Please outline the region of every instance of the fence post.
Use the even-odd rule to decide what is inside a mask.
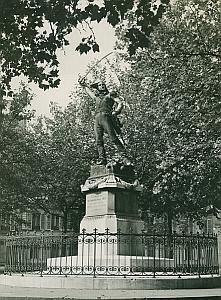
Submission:
[[[105,244],[105,248],[106,262],[105,261],[106,266],[106,270],[105,274],[107,275],[108,272],[107,271],[109,267],[108,257],[109,253],[109,247],[108,249],[109,243],[109,228],[106,228],[105,231],[106,239]]]
[[[221,249],[219,246],[219,237],[216,233],[215,235],[214,233],[213,240],[215,240],[215,243],[213,243],[212,256],[213,256],[212,259],[212,263],[211,263],[213,267],[213,272],[215,271],[216,274],[221,274],[220,268],[221,266],[221,261],[219,261],[219,255],[221,255],[221,252],[220,253],[219,250],[221,251]]]
[[[153,232],[153,278],[157,277],[156,276],[156,243],[155,245],[156,241],[155,230]]]
[[[5,238],[4,243],[5,259],[4,274],[7,274],[8,270],[10,277],[12,274],[12,268],[13,254],[12,237],[9,232],[7,235],[7,238]]]
[[[173,273],[176,274],[177,272],[177,258],[178,260],[177,255],[177,246],[176,231],[173,231],[172,241],[173,239],[172,247],[172,251],[170,248],[170,252],[171,258],[175,259],[174,260],[174,262]]]
[[[216,253],[217,257],[218,269],[218,274],[221,274],[221,224],[217,226],[217,232],[216,245],[217,249],[216,247],[217,255]]]
[[[97,230],[95,227],[94,232],[94,259],[93,274],[94,279],[96,276],[96,244],[97,240],[96,242],[97,236]]]
[[[82,237],[81,244],[82,242],[81,251],[81,272],[83,276],[84,273],[84,245],[85,239],[86,229],[83,228],[82,231]],[[79,249],[79,246],[78,247]]]
[[[41,255],[41,265],[40,269],[41,267],[40,273],[40,277],[44,276],[43,275],[43,258],[44,260],[43,256],[44,242],[44,232],[42,232],[41,235],[40,247]]]
[[[198,275],[200,279],[201,276],[201,272],[200,263],[201,254],[200,241],[200,236],[198,231],[197,233],[197,250],[198,248],[197,255],[198,256],[197,259]]]
[[[142,276],[144,273],[144,263],[145,249],[145,239],[144,237],[145,233],[144,228],[141,232],[141,245],[142,249],[141,247],[142,255],[142,265],[141,263]]]

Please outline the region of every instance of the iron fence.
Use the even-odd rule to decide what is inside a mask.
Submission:
[[[25,234],[8,236],[6,240],[6,258],[5,273],[9,274],[14,273],[30,273],[53,275],[72,275],[115,276],[119,275],[124,276],[152,276],[171,275],[182,276],[187,275],[218,274],[219,270],[218,261],[218,252],[217,237],[214,235],[209,235],[189,234],[189,235],[173,233],[172,235],[164,234],[149,234],[145,232],[137,234],[131,232],[127,234],[119,232],[111,233],[107,228],[105,233],[99,233],[96,229],[91,233],[87,233],[84,229],[81,234],[71,233],[61,234],[57,235],[44,233],[32,235]]]

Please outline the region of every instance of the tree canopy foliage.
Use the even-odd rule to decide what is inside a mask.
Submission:
[[[103,20],[114,27],[126,18],[128,12],[133,12],[136,20],[132,27],[127,29],[127,37],[130,42],[129,47],[129,51],[132,55],[138,47],[145,47],[149,45],[149,37],[155,25],[157,25],[162,15],[169,0],[154,1],[136,0],[126,0],[122,1],[114,0],[105,0],[101,1],[95,0],[22,0],[0,0],[0,50],[1,72],[1,87],[2,93],[5,93],[5,88],[9,86],[12,78],[23,74],[33,81],[38,84],[40,88],[46,89],[50,87],[57,87],[60,81],[59,76],[59,63],[57,57],[57,50],[69,45],[68,36],[74,29],[88,27],[90,32],[89,36],[83,36],[81,42],[75,49],[81,53],[86,53],[91,50],[95,52],[100,51],[92,27],[93,23]]]
[[[59,107],[54,104],[51,106],[52,114],[51,118],[41,117],[29,124],[25,122],[31,118],[31,111],[28,110],[28,103],[32,99],[32,95],[25,85],[18,92],[14,94],[13,99],[8,107],[8,112],[4,111],[1,129],[0,142],[0,152],[1,162],[0,171],[1,175],[0,182],[0,214],[3,215],[10,212],[12,219],[19,220],[19,212],[34,211],[42,209],[47,213],[57,212],[62,213],[64,229],[66,232],[68,214],[75,215],[75,219],[79,222],[84,211],[84,199],[81,193],[81,185],[85,181],[89,174],[90,163],[94,156],[95,152],[92,133],[88,126],[92,127],[92,123],[82,126],[79,113],[76,109],[76,104],[70,104],[63,112]]]
[[[216,1],[187,1],[183,0],[173,4],[163,18],[162,23],[157,28],[152,37],[152,42],[149,50],[139,51],[136,56],[127,60],[130,66],[130,70],[123,73],[118,69],[118,75],[122,85],[121,90],[131,107],[129,122],[130,126],[126,126],[130,150],[138,170],[138,174],[145,187],[145,191],[143,199],[143,212],[147,207],[159,214],[167,213],[172,218],[182,215],[189,215],[199,220],[202,215],[206,214],[206,207],[211,204],[221,208],[221,175],[221,154],[220,133],[221,125],[220,86],[221,38],[219,18],[220,14],[220,3]],[[123,47],[121,31],[125,28],[119,27],[119,48]]]
[[[67,216],[72,212],[76,211],[76,218],[80,220],[81,216],[84,211],[84,199],[81,193],[81,186],[89,175],[90,163],[93,157],[94,148],[92,141],[91,130],[88,130],[87,126],[82,126],[75,104],[70,104],[63,112],[57,105],[52,105],[53,117],[49,118],[39,119],[37,123],[33,128],[33,138],[39,160],[38,177],[42,179],[39,185],[42,195],[46,201],[44,201],[44,209],[50,211],[56,210],[63,213],[65,232],[67,228]]]
[[[152,41],[148,50],[137,50],[133,58],[126,54],[117,56],[113,64],[106,64],[102,69],[99,65],[91,70],[92,80],[99,78],[104,80],[109,67],[122,85],[116,87],[114,80],[110,80],[109,85],[116,88],[127,104],[122,120],[124,124],[123,131],[129,154],[135,166],[139,180],[144,186],[144,191],[140,200],[140,205],[144,219],[147,208],[159,215],[167,214],[169,221],[184,214],[198,220],[207,213],[206,207],[213,205],[220,208],[221,190],[221,148],[220,131],[221,127],[220,84],[221,34],[219,28],[220,2],[211,0],[182,0],[174,3],[167,12],[151,37]],[[83,200],[80,190],[80,186],[88,176],[89,167],[95,155],[93,128],[94,103],[79,87],[72,95],[72,103],[63,111],[53,105],[53,118],[41,119],[25,134],[18,130],[18,122],[16,118],[27,115],[24,109],[30,98],[25,90],[15,96],[10,108],[1,120],[2,124],[1,145],[2,169],[9,165],[8,171],[12,175],[10,183],[3,182],[4,178],[1,178],[1,187],[2,199],[8,199],[4,204],[11,204],[7,207],[15,208],[24,206],[24,199],[29,199],[29,205],[33,203],[49,209],[57,209],[62,211],[65,219],[69,210],[83,211]],[[118,46],[121,50],[129,42],[125,37],[126,26],[121,24],[117,29],[119,39]],[[134,16],[128,15],[130,19],[128,25],[132,24]],[[26,194],[25,198],[12,196]],[[113,152],[111,146],[107,145],[109,152]],[[2,111],[6,107],[2,99]],[[8,195],[3,194],[7,187]],[[12,187],[19,187],[19,191]],[[121,68],[122,62],[125,67]]]
[[[31,91],[22,83],[19,90],[15,92],[12,99],[7,101],[2,99],[0,113],[0,157],[1,161],[0,170],[0,212],[4,215],[7,211],[12,213],[19,209],[32,206],[31,197],[34,193],[33,186],[35,182],[30,162],[32,161],[32,157],[33,151],[31,151],[28,141],[28,135],[25,129],[25,124],[32,118],[33,114],[32,110],[30,108],[30,103],[33,97]]]

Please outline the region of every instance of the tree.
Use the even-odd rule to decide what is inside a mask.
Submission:
[[[221,52],[219,23],[220,3],[216,1],[180,1],[173,4],[152,36],[152,42],[149,50],[139,51],[135,57],[126,59],[131,67],[129,71],[118,75],[122,84],[122,92],[131,106],[130,119],[130,126],[125,126],[130,147],[130,151],[136,162],[137,172],[145,187],[142,208],[149,208],[159,214],[167,213],[171,231],[171,220],[181,215],[188,215],[198,220],[205,214],[207,205],[220,205],[220,174],[221,170],[220,155],[220,56]],[[125,29],[119,28],[119,34]],[[124,46],[121,42],[120,47]]]
[[[88,176],[90,163],[93,157],[94,148],[92,138],[86,124],[82,125],[76,105],[72,103],[63,111],[57,106],[54,103],[51,108],[54,116],[50,118],[39,119],[37,124],[33,125],[33,138],[35,146],[35,150],[36,162],[38,162],[38,166],[35,170],[40,188],[43,201],[42,203],[45,211],[56,211],[61,212],[63,216],[63,221],[64,231],[67,232],[68,215],[75,214],[75,219],[78,219],[78,225],[84,211],[84,199],[80,187]]]
[[[1,72],[1,94],[5,94],[6,88],[10,88],[10,82],[13,77],[23,74],[30,80],[38,84],[40,88],[46,89],[50,87],[57,87],[60,81],[59,76],[59,63],[57,59],[57,50],[63,48],[69,44],[68,37],[72,30],[87,27],[90,32],[88,36],[83,36],[81,42],[76,48],[81,54],[93,50],[94,52],[99,51],[99,46],[97,43],[91,26],[95,22],[105,21],[114,27],[126,18],[128,12],[133,12],[136,20],[131,28],[128,28],[126,34],[129,41],[129,50],[130,54],[134,54],[139,47],[145,47],[149,46],[149,38],[154,27],[158,24],[161,17],[169,0],[163,0],[159,1],[129,0],[120,1],[116,0],[105,0],[100,4],[95,0],[91,0],[85,1],[85,5],[79,0],[15,0],[10,1],[2,0],[0,4],[0,50]]]
[[[22,83],[19,89],[10,100],[1,102],[0,119],[1,124],[0,127],[0,156],[1,160],[0,171],[1,176],[0,181],[0,210],[1,214],[14,213],[19,209],[23,209],[24,210],[27,205],[31,206],[30,193],[31,189],[30,178],[31,170],[29,162],[32,160],[32,152],[31,152],[27,142],[28,139],[26,123],[32,118],[33,113],[29,108],[29,106],[33,96],[30,90]]]

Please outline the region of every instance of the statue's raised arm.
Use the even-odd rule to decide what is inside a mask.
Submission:
[[[92,90],[91,86],[90,88],[86,82],[85,78],[80,78],[78,81],[80,85],[84,88],[87,94],[94,100],[96,100],[96,93]]]

